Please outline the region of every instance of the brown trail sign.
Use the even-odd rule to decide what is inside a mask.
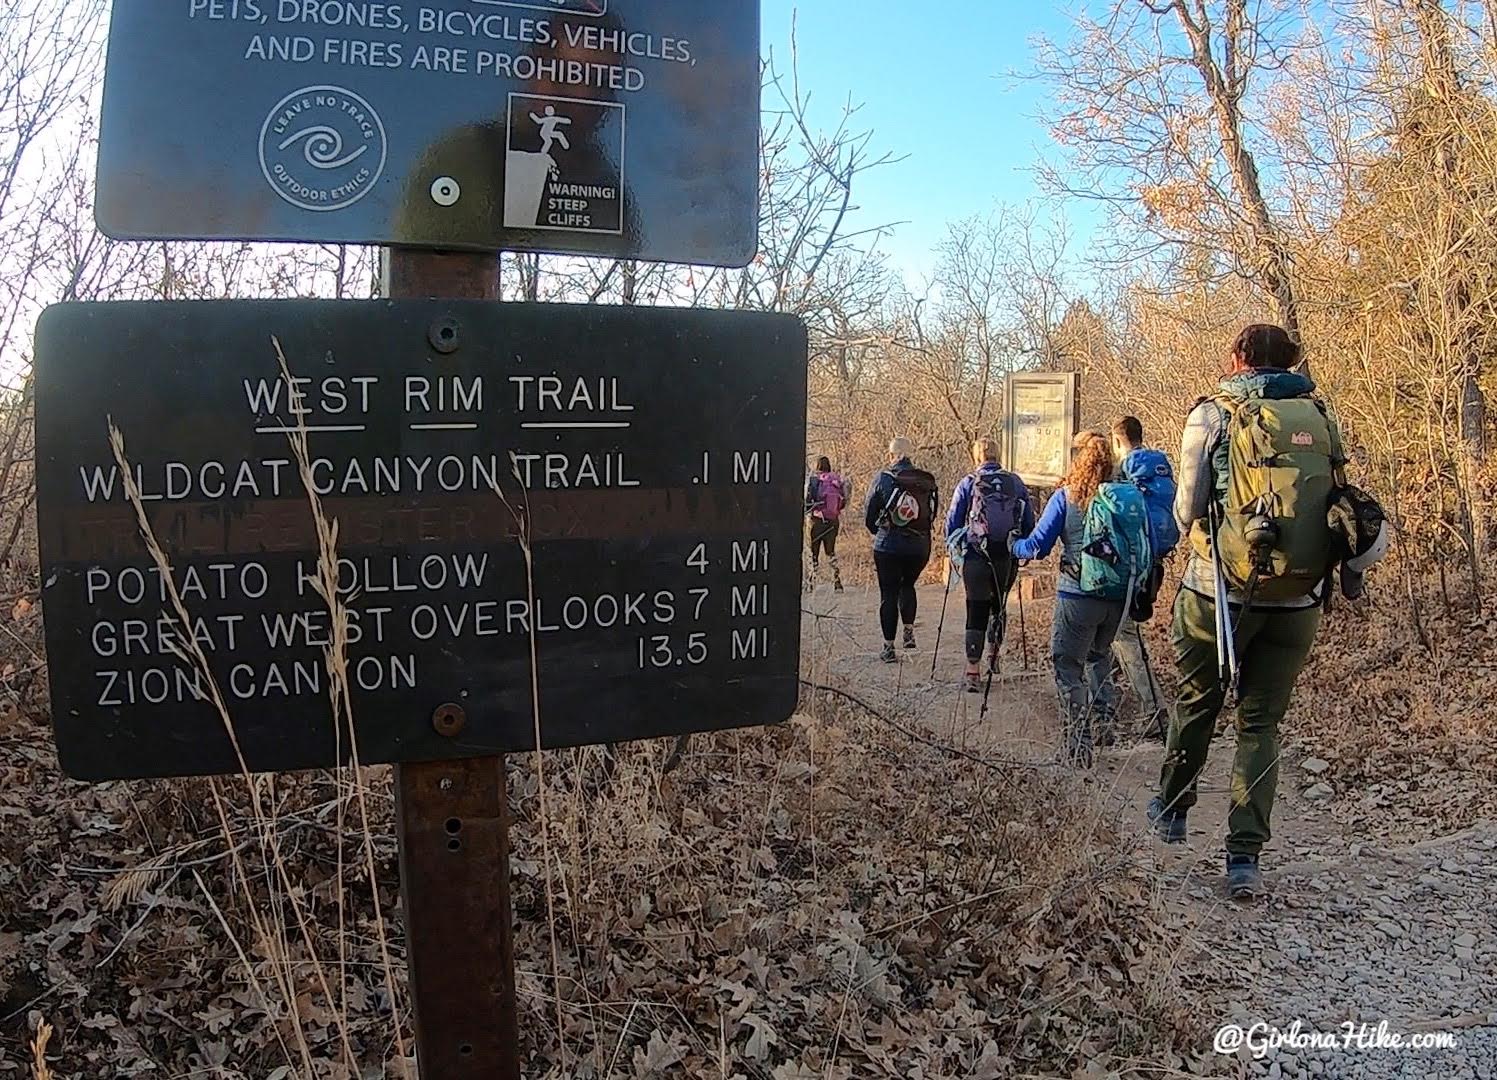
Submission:
[[[56,726],[63,765],[80,778],[109,779],[237,772],[240,765],[207,693],[204,674],[172,655],[178,641],[197,639],[237,720],[238,746],[252,772],[332,766],[338,738],[327,718],[329,613],[315,589],[320,549],[287,432],[307,427],[311,481],[338,530],[339,586],[351,620],[348,666],[362,762],[381,763],[461,758],[534,748],[531,641],[537,646],[546,748],[586,745],[756,724],[789,716],[797,699],[805,335],[790,317],[705,311],[400,300],[77,305],[51,309],[38,330],[39,512]],[[142,540],[107,438],[110,419],[122,430],[133,476],[193,621],[183,628]],[[461,730],[439,733],[431,717],[445,703],[462,707]],[[283,382],[272,334],[290,362],[293,384]]]
[[[489,1075],[512,1038],[513,999],[502,756],[535,746],[535,674],[542,745],[569,746],[776,722],[791,715],[797,695],[806,340],[796,319],[740,313],[404,300],[378,303],[294,302],[68,305],[49,310],[38,331],[39,514],[54,718],[61,760],[72,774],[94,780],[237,772],[238,762],[200,672],[178,656],[180,642],[196,638],[233,713],[239,746],[251,771],[335,766],[340,739],[327,703],[327,607],[311,586],[319,553],[307,498],[287,433],[307,431],[311,480],[340,533],[340,580],[354,628],[348,660],[361,761],[406,763],[397,774],[407,929],[423,1062],[447,1057],[467,1072],[433,1067],[428,1076]],[[107,437],[110,420],[123,432],[131,473],[192,621],[182,626],[141,536]],[[396,288],[404,266],[492,259],[396,255]],[[271,335],[291,362],[291,383],[282,378]]]

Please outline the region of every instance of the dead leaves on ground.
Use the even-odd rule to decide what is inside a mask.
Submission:
[[[1091,1056],[1177,1038],[1179,1025],[1155,1004],[1162,930],[1110,827],[1056,774],[1036,775],[1015,786],[916,746],[858,716],[825,714],[775,729],[699,738],[680,771],[661,777],[665,746],[625,747],[610,783],[600,785],[596,752],[548,757],[549,853],[539,848],[539,782],[528,758],[513,758],[514,882],[526,1076],[582,1079],[722,1076],[758,1080],[1005,1076],[1016,1070],[1067,1075]],[[301,777],[276,789],[279,833],[294,890],[311,913],[324,971],[337,933],[336,898],[346,899],[347,978],[327,997],[297,933],[262,939],[235,898],[233,848],[259,876],[246,800],[228,784],[232,841],[225,839],[201,782],[84,786],[59,775],[44,729],[15,723],[0,733],[0,1032],[0,1079],[24,1076],[39,1006],[55,1029],[46,1054],[57,1077],[105,1080],[195,1072],[228,1080],[366,1080],[401,1077],[394,1026],[410,1037],[398,919],[392,915],[399,998],[386,992],[367,886],[346,860],[341,886],[336,871],[334,789],[326,778]],[[387,914],[399,909],[387,776],[373,773],[378,887]],[[296,973],[287,998],[267,993],[277,955]],[[557,913],[558,982],[553,979],[546,889]],[[245,951],[243,959],[223,930],[219,910]],[[296,1039],[305,1039],[313,1067],[302,1066]],[[354,1066],[340,1043],[345,1017]]]

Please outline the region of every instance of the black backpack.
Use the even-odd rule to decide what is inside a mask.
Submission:
[[[893,481],[894,489],[880,517],[880,522],[884,527],[922,534],[928,538],[932,533],[937,510],[937,486],[934,476],[927,471],[912,467],[897,471],[890,470],[886,473]]]

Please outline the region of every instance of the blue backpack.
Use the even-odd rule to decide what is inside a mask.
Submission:
[[[1181,536],[1174,514],[1176,487],[1171,466],[1164,452],[1154,449],[1138,449],[1129,454],[1122,464],[1122,476],[1139,489],[1147,506],[1151,547],[1155,561],[1161,561],[1170,555],[1179,543]]]
[[[1083,592],[1105,599],[1132,602],[1135,594],[1147,584],[1154,562],[1149,539],[1149,514],[1142,492],[1131,483],[1104,483],[1085,510],[1079,581]]]

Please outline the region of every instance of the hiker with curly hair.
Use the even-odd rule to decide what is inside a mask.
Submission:
[[[1052,657],[1063,725],[1062,757],[1070,763],[1089,769],[1093,758],[1093,720],[1111,708],[1110,649],[1130,600],[1152,566],[1147,533],[1147,513],[1141,494],[1132,485],[1113,483],[1114,463],[1108,439],[1090,430],[1076,437],[1070,470],[1030,535],[1011,539],[1010,550],[1020,560],[1044,559],[1059,542],[1062,546],[1052,632]]]

